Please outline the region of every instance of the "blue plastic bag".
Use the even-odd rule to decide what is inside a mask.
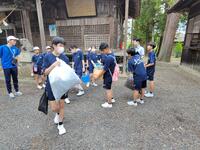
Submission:
[[[86,84],[90,82],[90,76],[87,72],[85,75],[84,73],[82,77],[81,78],[82,82],[85,84]]]

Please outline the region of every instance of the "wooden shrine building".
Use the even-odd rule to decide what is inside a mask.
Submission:
[[[117,49],[123,39],[123,24],[125,17],[125,0],[41,0],[42,15],[44,27],[45,39],[45,44],[50,45],[53,36],[61,36],[65,38],[66,44],[66,48],[68,48],[72,45],[76,45],[84,50],[88,48],[93,45],[98,46],[102,42],[109,42],[111,49]],[[13,13],[5,20],[9,25],[5,27],[1,24],[0,28],[4,31],[0,35],[0,44],[4,43],[7,35],[13,34],[20,38],[24,38],[28,39],[31,44],[41,46],[40,31],[40,27],[38,22],[37,7],[36,2],[39,0],[0,0],[0,19],[4,18],[11,10],[15,9]],[[139,15],[140,5],[140,0],[129,0],[129,17],[135,18]],[[18,6],[16,9],[16,4]]]
[[[200,71],[200,0],[180,0],[169,10],[170,14],[172,12],[188,12],[188,18],[187,29],[185,38],[184,43],[184,47],[182,55],[181,64],[186,65],[196,70]]]

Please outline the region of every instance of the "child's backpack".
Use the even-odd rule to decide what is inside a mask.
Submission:
[[[118,81],[120,72],[119,65],[118,65],[116,60],[115,57],[111,56],[113,59],[114,57],[115,62],[115,66],[114,71],[112,76],[112,74],[110,70],[109,68],[109,71],[112,77],[112,81],[114,82]]]

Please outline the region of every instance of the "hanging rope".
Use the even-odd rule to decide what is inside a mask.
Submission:
[[[17,8],[17,5],[7,16],[0,21],[1,23],[7,19]]]

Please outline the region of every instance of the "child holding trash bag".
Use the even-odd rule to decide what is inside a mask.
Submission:
[[[71,46],[72,58],[73,62],[72,63],[72,67],[74,68],[75,72],[79,77],[81,80],[83,73],[84,71],[85,73],[85,67],[84,56],[82,50],[80,49],[75,45]],[[76,85],[76,89],[77,87],[79,90],[79,92],[77,94],[77,96],[81,96],[85,94],[84,90],[81,85],[82,84],[80,84]]]
[[[98,62],[99,61],[99,57],[96,52],[96,47],[94,46],[92,46],[90,52],[88,52],[87,59],[87,66],[90,76],[92,82],[91,85],[95,87],[98,86],[95,82],[95,78],[94,80],[93,75],[94,68]]]
[[[68,57],[63,54],[64,50],[64,39],[60,37],[55,37],[52,42],[53,50],[52,54],[51,52],[45,55],[44,59],[43,70],[44,68],[44,73],[47,77],[47,81],[45,90],[46,90],[50,106],[52,110],[52,111],[56,113],[54,120],[54,123],[59,125],[57,127],[59,131],[59,135],[65,134],[66,133],[66,129],[65,129],[63,124],[64,114],[64,99],[68,97],[67,93],[62,96],[60,101],[55,101],[55,98],[52,91],[49,79],[49,75],[52,70],[56,67],[60,65],[60,61],[57,60],[57,58],[62,60],[63,61],[67,64],[69,64],[69,60]]]
[[[106,96],[107,102],[106,102],[100,106],[104,107],[102,108],[112,108],[112,105],[115,101],[114,97],[113,99],[112,84],[112,75],[113,75],[116,64],[115,61],[115,57],[112,52],[109,48],[108,44],[106,43],[101,43],[99,49],[104,55],[103,65],[103,69],[98,71],[99,72],[94,72],[94,78],[97,79],[103,76],[103,87],[106,91]]]
[[[133,99],[133,100],[128,101],[127,104],[132,106],[137,106],[138,103],[142,104],[145,102],[143,101],[146,85],[146,77],[147,79],[146,73],[146,69],[145,69],[143,61],[141,57],[137,51],[136,52],[135,48],[131,48],[127,50],[127,52],[129,57],[128,64],[128,68],[129,72],[133,73],[134,84]],[[141,97],[139,93],[139,92],[141,91]]]

